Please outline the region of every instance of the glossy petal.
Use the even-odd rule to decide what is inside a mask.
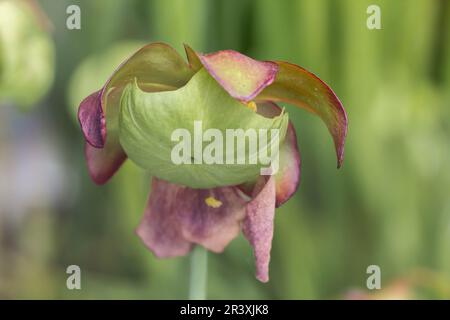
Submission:
[[[231,50],[226,50],[208,54],[198,54],[199,59],[203,65],[208,71],[229,94],[236,99],[246,102],[250,101],[259,94],[262,90],[273,82],[278,70],[278,65],[272,62],[254,60],[238,52]]]
[[[214,188],[209,190],[201,189],[194,189],[170,183],[160,179],[154,178],[148,204],[142,222],[136,231],[146,245],[159,257],[168,257],[184,255],[190,251],[193,244],[199,244],[214,252],[220,252],[239,234],[241,221],[245,218],[245,202],[238,194],[235,188],[231,187]],[[215,205],[211,204],[207,199],[215,199]]]
[[[152,175],[164,180],[194,188],[209,188],[235,185],[257,178],[263,165],[260,161],[259,152],[272,148],[278,141],[271,136],[265,141],[256,141],[259,130],[279,129],[279,140],[281,144],[286,134],[288,123],[288,115],[284,113],[274,118],[267,118],[257,114],[234,99],[202,68],[185,86],[177,90],[168,92],[145,93],[135,84],[130,86],[125,90],[121,101],[120,132],[120,142],[129,158],[141,167],[149,171]],[[256,135],[252,144],[255,148],[250,148],[250,143],[244,143],[238,149],[238,143],[234,144],[234,148],[226,147],[233,138],[226,140],[227,131],[232,129],[241,129],[244,134],[248,130]],[[194,141],[201,141],[207,131],[216,133],[211,142],[197,148]],[[209,153],[220,154],[216,159],[205,151],[209,145],[217,146],[218,151]],[[229,158],[234,161],[225,162]],[[189,145],[180,149],[180,146]],[[197,126],[193,125],[197,121]]]
[[[331,88],[316,76],[304,69],[296,65],[285,62],[276,62],[280,68],[274,82],[263,90],[256,99],[264,101],[281,101],[293,104],[303,108],[317,115],[324,121],[333,137],[337,154],[338,164],[338,168],[342,165],[344,154],[344,145],[347,132],[347,128],[348,122],[346,113],[340,101]]]
[[[261,177],[256,186],[253,199],[247,206],[247,214],[243,224],[243,233],[253,247],[256,263],[256,278],[262,282],[267,282],[269,279],[269,270],[270,254],[272,243],[274,223],[275,205],[275,181],[272,175],[266,182],[266,177]]]
[[[279,171],[274,175],[276,184],[276,207],[280,206],[292,197],[292,196],[296,191],[300,183],[301,165],[301,160],[297,142],[296,131],[291,121],[289,123],[285,139],[280,148],[279,165]],[[272,102],[266,102],[264,103],[258,103],[257,107],[258,113],[266,117],[272,118],[276,116],[279,116],[282,110],[279,106]],[[249,182],[238,187],[249,196],[251,196],[254,190],[255,182]]]

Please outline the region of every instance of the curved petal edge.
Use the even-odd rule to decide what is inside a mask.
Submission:
[[[101,90],[91,94],[82,101],[79,108],[78,113],[78,119],[83,133],[86,141],[93,147],[98,148],[102,148],[104,145],[106,132],[105,117],[104,119],[101,103]]]
[[[263,90],[256,99],[258,101],[280,101],[289,103],[300,107],[319,116],[325,123],[333,138],[337,156],[337,164],[338,168],[342,166],[344,155],[344,146],[347,133],[348,121],[346,112],[340,100],[329,86],[314,74],[299,66],[286,62],[276,61],[279,68],[275,81]]]

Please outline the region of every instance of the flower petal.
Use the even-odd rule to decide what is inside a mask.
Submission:
[[[240,233],[240,225],[245,216],[245,200],[241,198],[234,187],[226,187],[210,189],[194,189],[153,178],[151,194],[143,219],[137,230],[138,234],[147,246],[159,257],[165,257],[185,255],[191,250],[193,244],[199,244],[214,252],[220,252]]]
[[[261,92],[256,99],[264,101],[282,101],[296,105],[316,114],[324,121],[333,137],[337,154],[338,164],[338,168],[342,165],[344,154],[344,145],[347,132],[348,121],[346,113],[340,101],[331,88],[316,76],[308,71],[296,65],[285,62],[277,62],[279,69],[275,81]]]
[[[91,94],[82,101],[79,108],[78,113],[78,119],[86,140],[91,146],[99,148],[103,147],[104,143],[105,130],[103,113],[101,107],[101,90]]]
[[[256,263],[256,278],[262,282],[267,282],[269,279],[269,270],[270,254],[272,243],[274,223],[275,205],[275,180],[272,175],[267,181],[265,176],[260,178],[256,186],[253,200],[247,206],[247,214],[243,224],[243,233],[253,247]]]
[[[274,176],[275,177],[276,191],[276,207],[279,207],[292,197],[298,188],[300,182],[301,170],[301,160],[297,142],[296,131],[291,121],[290,120],[288,127],[284,143],[280,147],[279,170]],[[258,113],[259,113],[267,117],[275,117],[281,115],[281,108],[273,102],[258,103]]]
[[[94,148],[88,143],[85,144],[85,156],[88,168],[89,173],[92,179],[95,183],[100,185],[106,183],[117,171],[123,163],[127,158],[127,157],[119,143],[111,143],[109,139],[103,148]]]
[[[180,230],[182,226],[179,223],[176,210],[173,210],[177,199],[178,187],[175,185],[169,185],[165,182],[154,178],[152,182],[152,188],[142,221],[136,231],[138,235],[147,247],[158,257],[163,258],[168,257],[183,256],[190,252],[193,246],[189,241],[185,240]]]
[[[198,54],[198,57],[203,65],[208,71],[229,94],[236,99],[246,102],[250,101],[259,94],[262,90],[273,82],[278,71],[278,67],[276,63],[265,61],[258,61],[250,58],[240,53],[233,50],[226,50],[208,54]]]
[[[279,171],[274,175],[276,186],[276,207],[279,207],[292,197],[298,188],[300,181],[301,167],[301,160],[297,142],[296,131],[291,121],[289,123],[284,142],[280,145],[279,162]],[[257,103],[257,112],[265,117],[272,118],[280,115],[282,110],[278,105],[272,102]],[[239,185],[239,189],[249,196],[252,196],[256,181],[254,181]]]
[[[90,96],[81,103],[80,108],[91,110],[90,111],[91,116],[80,118],[80,123],[88,123],[81,126],[86,139],[92,146],[100,148],[104,146],[106,138],[106,122],[102,121],[107,113],[109,109],[118,109],[120,104],[120,99],[114,99],[114,103],[108,102],[107,97],[114,89],[119,97],[122,90],[128,83],[135,79],[143,90],[150,91],[164,91],[177,89],[187,83],[194,73],[194,72],[174,49],[167,45],[162,43],[152,43],[145,46],[139,50],[123,63],[119,66],[101,90],[98,97],[94,100],[95,94]],[[97,105],[96,110],[86,107],[93,104]],[[86,111],[84,111],[80,114],[83,116]],[[110,119],[113,121],[119,121],[116,119]],[[113,112],[118,115],[116,111]]]
[[[105,144],[102,149],[93,147],[88,143],[86,143],[85,150],[85,155],[89,173],[92,179],[95,183],[100,185],[106,183],[116,172],[127,158],[127,156],[122,147],[119,141],[119,136],[118,123],[116,120],[118,117],[117,112],[120,110],[117,108],[111,108],[107,114],[106,122],[108,130],[108,136]],[[121,96],[121,90],[114,89],[108,94],[107,101],[113,105],[119,103]]]
[[[135,78],[142,90],[149,92],[173,90],[185,84],[194,73],[177,52],[169,46],[161,43],[152,43],[140,49],[120,66],[114,73],[103,88],[87,97],[80,105],[78,116],[86,141],[91,145],[85,147],[85,153],[90,174],[95,183],[100,184],[107,182],[125,160],[126,156],[120,144],[118,134],[119,112],[120,100],[124,86]],[[94,147],[104,149],[95,151]]]
[[[177,203],[176,210],[178,214],[179,223],[182,225],[182,233],[185,239],[203,246],[209,250],[216,252],[222,252],[227,245],[240,233],[241,228],[240,223],[245,219],[245,209],[246,201],[238,194],[236,189],[232,187],[225,187],[209,189],[193,189],[185,187],[181,187],[177,195]],[[208,202],[212,199],[212,203]]]

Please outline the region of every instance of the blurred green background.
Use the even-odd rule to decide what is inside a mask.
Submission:
[[[330,85],[341,99],[349,115],[349,129],[344,166],[337,171],[332,139],[319,118],[288,105],[287,110],[296,127],[302,158],[302,182],[296,195],[277,212],[269,284],[261,284],[254,277],[254,261],[250,246],[241,235],[221,255],[209,254],[208,299],[290,299],[351,298],[353,294],[373,294],[366,289],[366,268],[373,263],[381,267],[382,289],[373,297],[428,298],[450,299],[450,2],[445,0],[279,0],[40,0],[22,18],[7,13],[0,0],[0,37],[9,38],[0,42],[0,93],[8,97],[0,104],[0,298],[51,298],[186,299],[188,294],[189,257],[158,261],[141,243],[134,232],[143,212],[149,190],[150,177],[128,161],[108,185],[97,187],[90,181],[84,161],[82,136],[74,115],[81,99],[101,86],[119,63],[143,44],[154,41],[167,42],[183,54],[182,44],[187,43],[199,51],[208,52],[224,49],[234,49],[258,59],[291,61],[314,72]],[[82,272],[82,290],[67,290],[65,270],[71,264],[80,265]],[[382,30],[370,30],[366,27],[367,7],[372,4],[380,5]],[[81,30],[68,30],[66,9],[72,3],[81,7]]]

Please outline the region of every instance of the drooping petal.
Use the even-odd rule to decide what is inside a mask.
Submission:
[[[296,132],[292,122],[289,122],[288,128],[284,142],[281,144],[279,154],[279,171],[274,175],[276,186],[276,207],[280,207],[284,203],[295,193],[300,183],[301,165],[301,160],[297,142]],[[279,106],[272,102],[266,102],[257,104],[257,112],[265,117],[272,118],[280,115],[282,110]],[[239,185],[239,189],[249,196],[251,196],[255,187],[255,181]]]
[[[246,217],[243,224],[243,233],[253,247],[256,263],[256,278],[262,282],[267,282],[269,279],[269,270],[270,254],[272,243],[274,223],[275,205],[275,180],[273,176],[270,176],[267,181],[266,177],[261,177],[257,183],[254,192],[254,198],[248,203]]]
[[[279,207],[291,198],[297,190],[300,183],[301,171],[301,160],[299,150],[298,151],[297,139],[294,127],[291,122],[288,128],[284,144],[280,147],[280,165],[279,170],[275,176],[276,188],[276,207]]]
[[[290,120],[288,127],[284,143],[280,146],[279,165],[279,171],[274,175],[276,187],[276,207],[278,207],[285,203],[296,191],[300,183],[301,169],[301,160],[297,142],[297,138],[295,128]],[[279,116],[281,112],[281,108],[272,102],[267,102],[258,104],[258,113],[259,113],[267,117],[274,117]]]
[[[226,50],[208,54],[196,54],[203,65],[208,71],[229,94],[236,99],[246,102],[250,101],[259,94],[262,90],[273,82],[278,71],[278,67],[276,63],[265,61],[258,61],[250,58],[240,53],[233,50]],[[193,54],[189,50],[189,55]]]
[[[99,148],[103,147],[104,143],[104,137],[106,133],[104,123],[103,113],[101,107],[101,90],[91,94],[82,101],[79,108],[78,113],[78,119],[86,140],[91,146]]]
[[[89,174],[94,182],[99,185],[106,183],[117,171],[123,163],[127,158],[127,157],[120,145],[116,143],[110,143],[108,139],[104,148],[96,148],[92,147],[89,143],[85,143],[85,155],[86,161],[88,168]]]
[[[94,182],[100,185],[106,183],[115,173],[120,167],[126,159],[127,157],[120,144],[118,135],[117,124],[117,120],[116,122],[118,108],[109,110],[106,120],[109,131],[108,138],[105,145],[101,148],[93,147],[91,143],[86,142],[85,147],[85,156],[89,174]],[[96,110],[100,109],[99,96],[94,94],[86,98],[79,110],[80,115],[79,117],[81,125],[90,125],[95,127],[95,122],[91,118],[100,117],[99,112],[91,111],[92,115],[91,117],[85,117],[81,115],[85,113],[89,116],[89,108]],[[112,101],[113,104],[120,100],[120,92],[113,90],[108,96],[108,101]],[[102,129],[97,127],[97,131]],[[84,122],[80,120],[84,118]]]
[[[185,239],[201,245],[210,250],[216,252],[222,252],[229,242],[235,238],[240,232],[240,224],[245,216],[245,206],[246,202],[239,196],[236,189],[232,187],[225,187],[209,189],[194,189],[182,187],[177,195],[177,202],[181,201],[182,207],[177,209],[179,222],[182,226],[182,233]]]
[[[256,99],[264,101],[281,101],[293,104],[303,108],[317,115],[324,121],[333,137],[337,155],[338,168],[342,165],[344,154],[344,145],[347,132],[348,121],[346,113],[340,101],[331,88],[315,75],[304,69],[296,65],[285,62],[276,62],[279,68],[275,81],[261,92]]]
[[[177,211],[173,210],[177,199],[178,187],[174,185],[170,186],[163,181],[154,178],[152,182],[152,187],[147,206],[142,220],[136,231],[137,234],[148,248],[158,257],[162,258],[169,257],[181,256],[185,255],[191,251],[193,245],[183,237],[180,224],[177,215]]]
[[[186,255],[191,249],[193,244],[199,244],[214,252],[220,252],[239,234],[241,221],[245,218],[245,202],[233,187],[225,187],[210,189],[192,189],[184,186],[173,184],[153,177],[152,188],[148,204],[142,222],[136,231],[146,245],[159,257],[168,257]]]

